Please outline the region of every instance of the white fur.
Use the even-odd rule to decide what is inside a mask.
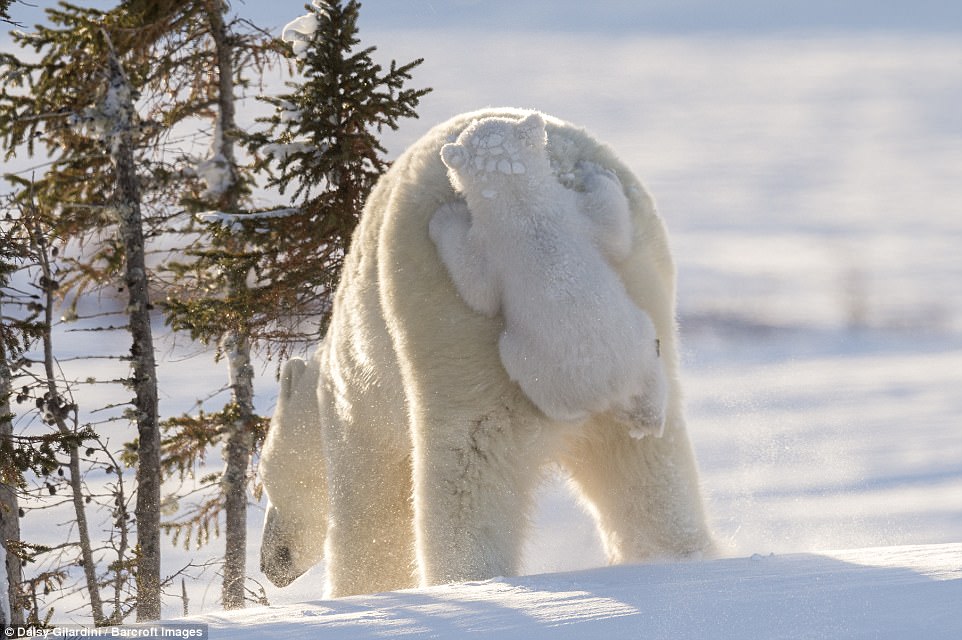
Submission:
[[[593,246],[604,254],[628,297],[655,327],[643,342],[658,336],[668,390],[663,437],[632,439],[623,423],[628,417],[598,412],[577,425],[552,419],[536,407],[503,367],[499,344],[507,316],[496,312],[503,301],[487,287],[456,286],[428,233],[435,213],[462,227],[468,215],[440,157],[454,165],[475,156],[449,147],[475,121],[495,117],[521,122],[532,112],[503,109],[464,114],[436,127],[402,155],[372,191],[346,261],[327,336],[315,359],[319,377],[315,408],[321,439],[309,446],[282,433],[300,419],[275,419],[262,467],[276,521],[286,520],[288,510],[311,510],[318,493],[301,493],[297,481],[270,480],[287,461],[285,447],[311,446],[304,478],[326,473],[327,527],[305,522],[306,531],[284,531],[264,540],[263,558],[277,557],[276,549],[325,538],[327,597],[516,574],[533,495],[546,464],[559,463],[570,473],[574,487],[595,518],[610,562],[699,555],[712,547],[701,504],[696,468],[684,426],[677,375],[676,331],[674,325],[674,271],[663,226],[642,186],[612,152],[579,128],[545,117],[549,171],[568,189],[577,190],[578,233],[593,234]],[[519,158],[485,158],[483,168],[512,180],[544,171]],[[594,192],[613,192],[619,182],[631,215],[626,228],[609,196],[597,207],[591,205]],[[473,253],[454,251],[450,259],[473,260]],[[488,137],[488,149],[514,144]],[[292,405],[284,405],[281,414],[289,417]]]
[[[667,381],[652,320],[631,300],[612,265],[624,259],[631,251],[631,222],[628,202],[616,175],[588,162],[578,166],[583,192],[564,187],[552,172],[546,146],[545,122],[538,113],[521,120],[493,116],[475,121],[440,152],[452,183],[467,201],[444,204],[430,221],[429,231],[459,293],[472,308],[491,317],[500,312],[506,325],[499,341],[500,359],[510,378],[518,383],[532,402],[552,420],[578,422],[608,410],[627,423],[633,435],[662,434],[667,400]]]
[[[327,494],[323,460],[319,447],[321,432],[316,395],[318,386],[318,366],[316,361],[307,362],[296,357],[284,364],[280,380],[280,391],[261,459],[262,480],[269,498],[264,525],[261,563],[262,569],[275,584],[286,585],[321,559],[327,522]]]

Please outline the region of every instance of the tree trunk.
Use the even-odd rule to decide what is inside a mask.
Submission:
[[[69,481],[76,520],[84,574],[94,625],[100,627],[106,624],[96,572],[89,529],[84,502],[79,450],[78,445],[70,445],[69,450]],[[68,435],[74,432],[67,424],[65,418],[58,409],[62,404],[54,366],[54,356],[52,338],[53,314],[53,274],[48,259],[48,254],[43,234],[39,229],[34,232],[34,240],[40,248],[39,260],[44,282],[43,291],[44,317],[42,343],[43,364],[50,411],[61,434]]]
[[[233,399],[237,412],[235,419],[230,426],[225,448],[225,469],[221,485],[225,496],[225,559],[222,599],[225,610],[244,607],[246,566],[247,484],[247,473],[250,462],[253,441],[251,425],[254,419],[253,394],[253,369],[250,359],[250,343],[245,335],[232,333],[225,336],[223,347],[227,355]]]
[[[13,626],[23,624],[22,608],[19,603],[19,587],[21,579],[21,562],[18,554],[10,551],[11,543],[15,545],[20,542],[19,505],[15,488],[0,481],[0,552],[4,566],[0,568],[4,573],[5,578],[2,582],[7,588],[0,591],[0,627],[8,625]],[[0,340],[0,440],[12,438],[12,416],[9,399],[12,388],[12,379],[3,342]]]
[[[252,428],[255,418],[254,408],[253,369],[251,363],[251,344],[249,333],[243,328],[229,330],[223,337],[221,346],[227,358],[233,403],[237,413],[228,430],[225,447],[225,469],[222,480],[222,488],[225,498],[225,557],[222,592],[222,602],[225,610],[244,607],[246,569],[247,491],[247,474],[252,454],[253,441]],[[220,138],[218,152],[222,155],[231,172],[232,182],[223,195],[221,204],[227,212],[237,211],[239,187],[234,150],[235,111],[233,73],[233,51],[222,15],[223,5],[219,0],[207,0],[207,12],[211,35],[214,41],[218,70],[218,101]],[[245,274],[232,274],[229,296],[245,287]]]
[[[155,354],[150,321],[151,306],[149,300],[140,194],[133,154],[131,134],[134,123],[134,109],[129,83],[115,54],[111,54],[109,64],[111,87],[119,87],[120,104],[110,145],[111,157],[116,179],[116,201],[125,253],[125,281],[128,292],[128,319],[132,342],[131,350],[132,378],[138,435],[138,466],[136,471],[137,493],[135,512],[137,527],[137,621],[159,620],[161,605],[160,537],[160,513],[161,465]]]

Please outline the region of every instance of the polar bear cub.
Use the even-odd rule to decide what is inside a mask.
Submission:
[[[499,340],[499,355],[507,373],[546,417],[575,424],[604,411],[629,427],[632,436],[663,435],[669,388],[652,319],[632,301],[613,266],[631,253],[633,232],[628,202],[616,174],[587,161],[577,165],[577,188],[565,187],[552,171],[547,148],[546,122],[536,112],[523,118],[487,117],[475,121],[440,151],[453,187],[464,199],[443,205],[430,220],[429,232],[459,294],[472,309],[488,316],[503,315],[504,329]]]

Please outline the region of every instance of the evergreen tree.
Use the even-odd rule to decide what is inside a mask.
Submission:
[[[2,573],[0,584],[5,588],[0,588],[0,627],[22,624],[23,620],[19,597],[21,563],[16,547],[20,544],[19,507],[16,482],[18,470],[13,468],[11,455],[7,452],[12,450],[13,427],[10,400],[12,389],[12,374],[6,346],[6,335],[0,335],[0,450],[3,454],[0,464],[0,561]],[[0,252],[6,252],[6,240],[0,232]],[[0,323],[3,316],[3,301],[0,295]],[[4,257],[0,256],[0,269],[2,269]]]
[[[225,466],[221,481],[224,498],[225,530],[225,550],[222,593],[222,603],[225,609],[235,609],[244,606],[246,573],[247,485],[258,417],[255,413],[250,331],[245,321],[215,330],[219,337],[221,350],[226,358],[231,395],[231,418],[225,422],[224,447]],[[217,111],[211,163],[222,163],[216,170],[217,178],[208,182],[207,196],[218,208],[232,213],[241,211],[243,195],[249,190],[236,160],[234,140],[237,134],[234,77],[237,51],[226,24],[220,1],[210,0],[206,7],[209,29],[214,45],[217,84],[215,92]],[[246,271],[229,267],[223,292],[228,300],[246,295]],[[230,239],[225,248],[236,251],[238,244]]]
[[[0,626],[23,624],[23,608],[20,602],[21,562],[18,548],[21,542],[19,520],[20,509],[17,492],[22,481],[22,468],[14,463],[13,414],[10,401],[13,393],[13,373],[19,368],[23,354],[40,334],[35,307],[30,307],[28,315],[19,317],[7,309],[11,306],[26,307],[32,303],[23,299],[22,295],[9,295],[12,276],[22,268],[29,254],[29,248],[16,227],[16,222],[10,211],[6,211],[0,223],[0,552],[5,579],[0,581],[6,588],[0,591]]]
[[[217,343],[228,365],[233,402],[221,412],[170,421],[183,434],[216,433],[215,441],[225,442],[226,465],[221,484],[224,495],[226,556],[223,601],[227,609],[242,605],[248,475],[255,444],[263,438],[265,421],[254,414],[250,350],[259,346],[269,356],[285,357],[293,345],[317,339],[322,331],[343,256],[365,200],[376,179],[388,167],[376,135],[385,125],[395,129],[400,117],[415,116],[414,107],[426,91],[403,90],[403,84],[419,61],[385,71],[371,61],[372,48],[355,51],[359,3],[315,2],[309,15],[291,24],[311,24],[298,65],[304,84],[289,84],[295,93],[269,100],[278,110],[259,134],[244,134],[233,120],[234,97],[227,60],[236,59],[237,36],[221,38],[215,12],[208,13],[219,59],[217,97],[218,109],[211,159],[199,168],[208,186],[196,201],[205,208],[197,214],[208,226],[208,242],[187,252],[192,260],[170,266],[181,286],[168,295],[165,306],[171,325],[205,341]],[[298,206],[255,210],[247,197],[254,178],[238,161],[233,141],[241,141],[257,159],[253,170],[270,170],[266,185],[284,190],[292,185]],[[190,444],[175,435],[168,440],[171,450],[191,451]],[[200,508],[194,523],[210,517],[217,510]],[[313,328],[302,321],[311,317]]]
[[[53,346],[53,317],[56,291],[59,287],[59,274],[55,272],[51,257],[54,252],[50,244],[50,236],[35,211],[26,220],[26,236],[30,242],[38,276],[37,288],[39,301],[43,372],[36,381],[37,408],[42,414],[43,423],[55,428],[61,440],[60,449],[68,456],[69,480],[80,551],[80,563],[83,569],[93,622],[97,627],[106,624],[90,533],[83,492],[80,456],[80,447],[84,439],[96,436],[88,430],[79,428],[77,405],[70,400],[69,389],[65,390],[59,382],[55,369]],[[63,471],[56,456],[51,456],[50,463]],[[26,386],[20,397],[29,394]],[[55,485],[47,483],[52,492]]]
[[[48,217],[37,209],[25,209],[20,205],[9,207],[0,223],[0,238],[3,242],[0,258],[0,343],[0,467],[0,514],[10,590],[10,618],[16,623],[42,623],[35,592],[29,605],[21,591],[20,565],[46,555],[61,555],[47,563],[54,565],[26,584],[62,579],[66,565],[81,566],[93,621],[97,626],[124,619],[119,595],[126,588],[127,550],[121,548],[118,559],[107,572],[115,575],[115,611],[109,620],[104,614],[99,557],[95,558],[96,541],[91,536],[86,507],[93,499],[83,480],[86,469],[82,469],[82,448],[91,453],[89,441],[97,438],[90,425],[79,425],[77,405],[72,401],[69,384],[57,376],[53,346],[54,308],[61,273],[56,262],[59,255]],[[29,472],[43,481],[43,494],[59,495],[58,487],[66,487],[77,527],[62,549],[76,549],[76,555],[47,554],[54,549],[21,541],[16,520],[24,511],[18,504],[20,491],[29,499],[24,506],[41,499],[30,492],[23,473]],[[33,413],[35,422],[53,429],[14,435],[11,401],[16,386],[15,402],[26,415]],[[30,366],[36,363],[38,353],[43,372],[33,372]],[[110,495],[111,508],[117,511],[117,495]],[[126,529],[126,518],[119,518],[118,528]],[[32,614],[25,620],[22,614],[26,607]]]
[[[243,29],[241,20],[228,20],[229,5],[216,0],[202,0],[180,5],[181,15],[194,17],[192,30],[209,43],[176,73],[205,79],[199,83],[201,100],[183,106],[185,110],[214,120],[209,156],[194,167],[197,180],[185,190],[190,194],[184,203],[191,211],[204,212],[196,219],[202,232],[189,223],[183,229],[191,240],[187,261],[168,265],[175,278],[165,304],[168,321],[175,329],[189,331],[193,338],[217,345],[218,357],[226,360],[231,400],[221,412],[171,420],[164,424],[170,435],[165,441],[168,467],[184,472],[210,443],[224,446],[225,469],[219,476],[219,491],[198,506],[190,516],[166,526],[177,534],[186,528],[188,540],[193,528],[201,529],[200,540],[212,521],[224,515],[225,555],[222,600],[226,609],[242,607],[245,599],[248,488],[253,450],[263,435],[265,420],[255,413],[254,400],[251,330],[246,300],[250,297],[247,281],[250,261],[243,237],[207,229],[200,220],[217,215],[242,215],[249,210],[248,197],[254,180],[237,159],[235,142],[240,134],[235,119],[237,94],[259,77],[268,62],[278,56],[277,43],[255,30]],[[203,296],[198,289],[213,293],[201,314],[192,303]]]
[[[9,23],[13,23],[13,22],[9,14],[9,8],[11,4],[13,4],[14,0],[0,0],[0,21]]]
[[[345,254],[367,197],[380,175],[389,167],[379,136],[386,126],[395,131],[401,118],[417,117],[415,108],[429,89],[412,89],[403,87],[422,58],[399,66],[392,60],[387,71],[371,59],[376,47],[359,48],[357,21],[361,4],[353,0],[348,2],[316,0],[306,8],[311,12],[287,25],[283,33],[296,60],[297,80],[286,83],[291,92],[262,99],[274,107],[274,114],[260,121],[267,126],[248,140],[248,147],[257,158],[257,167],[269,171],[268,186],[276,187],[282,195],[290,190],[295,209],[272,225],[277,231],[268,241],[278,243],[277,250],[266,251],[258,273],[269,288],[262,323],[278,328],[273,340],[316,339],[322,336]],[[303,326],[304,317],[317,321],[313,331]]]
[[[103,113],[115,124],[104,138],[108,145],[115,178],[116,204],[125,259],[124,282],[129,293],[127,311],[132,343],[131,352],[132,370],[131,383],[136,395],[134,402],[138,437],[137,495],[136,514],[138,529],[138,620],[155,620],[160,618],[161,565],[160,534],[160,504],[162,479],[160,461],[160,440],[156,370],[150,314],[152,307],[149,294],[140,188],[135,161],[133,131],[137,119],[130,83],[115,51],[110,47],[108,51],[108,99]]]
[[[15,41],[43,55],[37,63],[28,63],[9,55],[2,58],[4,89],[0,103],[0,135],[8,156],[24,146],[31,155],[38,139],[54,159],[51,167],[39,181],[21,184],[20,199],[36,198],[40,206],[57,212],[53,229],[89,248],[89,256],[77,271],[81,276],[63,284],[80,292],[89,286],[122,279],[120,290],[128,291],[128,327],[132,337],[130,386],[135,394],[131,415],[138,432],[137,503],[137,549],[138,617],[141,621],[160,618],[160,460],[156,378],[145,253],[141,190],[135,157],[158,132],[140,120],[135,105],[136,95],[155,71],[148,50],[142,47],[146,31],[126,21],[125,11],[105,12],[63,4],[60,9],[47,11],[52,27],[40,26],[32,34],[14,33]]]
[[[235,124],[236,101],[280,50],[280,44],[228,17],[229,6],[219,0],[127,0],[110,12],[64,5],[47,13],[54,27],[38,27],[36,34],[15,36],[20,44],[42,54],[37,64],[0,56],[0,140],[8,155],[24,149],[33,154],[38,141],[52,157],[51,167],[36,181],[19,180],[21,201],[28,196],[55,213],[55,232],[84,247],[59,289],[75,301],[84,293],[111,285],[129,293],[130,330],[138,336],[131,351],[138,437],[130,458],[138,468],[138,620],[159,617],[159,468],[186,473],[210,446],[224,446],[226,467],[216,478],[218,491],[184,518],[161,525],[177,533],[196,527],[204,532],[223,515],[225,523],[224,607],[243,606],[247,491],[256,444],[263,438],[267,420],[255,415],[251,350],[259,347],[269,356],[285,357],[293,346],[317,339],[323,331],[342,259],[368,193],[387,165],[377,135],[403,117],[415,117],[414,107],[427,91],[403,88],[418,61],[384,70],[370,59],[374,48],[357,49],[357,2],[314,2],[308,16],[292,23],[300,82],[289,83],[290,93],[270,100],[277,110],[260,133],[248,135]],[[147,285],[151,277],[144,260],[147,242],[175,230],[187,245],[186,259],[169,265],[165,310],[170,325],[216,347],[227,362],[232,401],[220,412],[170,419],[158,461],[156,390]],[[215,121],[208,157],[193,160],[164,142],[174,126],[207,118]],[[263,211],[253,207],[250,195],[258,171],[266,171],[268,185],[293,192],[295,205]],[[245,146],[256,162],[245,167],[238,145]],[[176,218],[185,209],[197,216]]]
[[[7,135],[8,153],[24,142],[31,153],[35,137],[45,140],[51,151],[60,152],[52,168],[31,190],[46,202],[58,203],[60,229],[86,242],[91,259],[79,266],[81,275],[65,287],[81,293],[123,273],[131,296],[129,326],[136,339],[131,358],[135,364],[153,357],[153,350],[138,347],[150,338],[144,240],[170,231],[168,211],[208,209],[241,211],[251,183],[234,157],[235,79],[243,89],[251,76],[257,76],[278,48],[273,40],[254,30],[242,33],[238,22],[224,23],[229,6],[219,0],[129,0],[113,11],[101,12],[68,6],[48,13],[54,23],[69,29],[41,28],[36,36],[20,36],[24,44],[46,53],[42,62],[33,67],[11,59],[12,78],[27,78],[27,92],[9,97],[7,107],[13,124],[0,132]],[[199,521],[188,520],[185,526],[207,527],[211,518],[226,516],[225,607],[241,606],[244,598],[247,486],[253,444],[265,421],[254,413],[250,333],[242,314],[220,318],[227,321],[213,331],[203,331],[204,323],[188,317],[178,326],[207,341],[215,341],[228,363],[232,403],[217,416],[216,432],[197,441],[195,428],[168,439],[167,469],[180,464],[184,450],[195,451],[212,442],[225,445],[226,469],[221,475],[222,497],[215,496]],[[139,430],[136,449],[127,459],[138,468],[139,620],[159,616],[159,531],[160,477],[159,443],[156,430]],[[210,157],[197,162],[160,144],[161,137],[178,123],[212,117],[215,121]],[[223,280],[199,279],[194,282],[215,287],[233,301],[246,297],[245,266],[223,269]],[[132,381],[137,394],[136,418],[156,417],[156,399],[140,394],[138,382],[155,382],[150,364],[151,376],[139,375],[136,365]],[[225,243],[195,244],[195,252],[233,250],[241,244],[236,238],[224,235]],[[190,220],[174,222],[188,243],[199,241],[195,223]],[[112,203],[98,202],[97,194],[111,191],[119,195]],[[138,113],[132,97],[140,94],[140,105],[152,105],[145,113]],[[66,55],[68,46],[87,52],[83,57]],[[93,105],[83,101],[91,94],[104,97]],[[152,202],[151,218],[144,218],[143,206]],[[54,116],[39,115],[38,101]],[[162,161],[174,155],[173,165]]]

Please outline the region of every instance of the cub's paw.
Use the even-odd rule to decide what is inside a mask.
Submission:
[[[594,192],[610,190],[616,188],[618,192],[623,192],[622,185],[615,172],[596,163],[585,161],[579,161],[576,166],[576,174],[580,176],[583,187],[586,192]]]
[[[431,240],[437,245],[444,243],[447,239],[465,234],[470,226],[470,214],[465,202],[458,201],[442,205],[431,218],[428,229]]]
[[[668,408],[668,380],[660,354],[660,343],[656,338],[652,346],[647,371],[639,387],[639,392],[621,404],[614,407],[611,412],[614,418],[628,427],[631,436],[639,439],[646,436],[661,437],[664,432]]]
[[[659,437],[663,435],[666,421],[667,403],[667,398],[658,394],[654,396],[642,395],[633,396],[624,405],[611,409],[611,414],[614,419],[628,428],[630,437],[638,439],[648,436]]]

